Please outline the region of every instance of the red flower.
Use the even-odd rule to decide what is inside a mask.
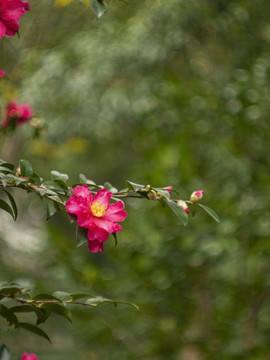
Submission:
[[[0,70],[0,78],[4,76],[6,72],[4,70]]]
[[[33,112],[30,105],[26,103],[24,104],[19,105],[16,100],[11,100],[8,104],[5,112],[3,121],[2,126],[4,129],[8,127],[10,123],[10,122],[14,121],[15,125],[20,125],[28,120],[32,117],[33,113]]]
[[[0,38],[6,35],[10,36],[14,36],[15,34],[19,29],[19,25],[17,20],[23,16],[27,10],[29,10],[30,6],[28,2],[27,1],[17,0],[0,0]]]
[[[103,244],[108,238],[110,233],[115,233],[123,229],[118,223],[124,221],[127,215],[126,211],[123,210],[123,203],[120,201],[109,204],[112,193],[107,191],[106,189],[100,189],[93,198],[91,193],[87,185],[77,186],[72,191],[74,195],[71,195],[69,199],[66,203],[67,212],[73,214],[77,215],[78,226],[89,229],[87,235],[89,240],[88,243],[88,248],[94,253],[99,251],[103,252]]]
[[[21,358],[19,359],[22,360],[38,360],[37,356],[35,355],[37,354],[27,354],[27,352],[24,352]]]

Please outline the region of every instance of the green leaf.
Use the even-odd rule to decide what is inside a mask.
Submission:
[[[205,205],[199,204],[195,204],[198,206],[199,206],[205,210],[216,222],[220,223],[220,221],[219,217],[216,212],[212,209]]]
[[[136,192],[139,190],[145,189],[145,185],[137,184],[127,180],[126,183],[129,190],[132,190]]]
[[[44,181],[41,185],[42,187],[46,187],[47,189],[56,190],[63,191],[63,189],[62,185],[58,185],[60,184],[56,181],[48,180],[46,181]]]
[[[17,326],[18,322],[18,320],[15,314],[8,308],[2,304],[0,304],[0,315],[5,318],[8,322],[10,324],[15,324],[15,328]]]
[[[47,334],[42,330],[38,327],[32,324],[28,323],[20,322],[19,324],[18,322],[18,327],[33,333],[39,336],[44,338],[50,342],[51,344],[51,341]]]
[[[62,182],[66,182],[69,178],[69,176],[67,174],[61,173],[57,171],[51,171],[51,179],[54,180],[58,179],[64,181]]]
[[[3,189],[6,194],[8,197],[12,207],[14,216],[14,220],[16,220],[17,219],[18,211],[16,203],[13,197],[12,196],[7,190]]]
[[[77,248],[81,246],[87,242],[88,242],[88,238],[87,235],[88,229],[84,228],[78,226],[77,228],[76,237],[76,246]]]
[[[16,185],[20,185],[20,184],[25,182],[29,182],[29,179],[26,179],[18,177],[12,174],[8,174],[8,177],[13,179]]]
[[[96,183],[94,181],[90,180],[83,174],[79,174],[79,177],[80,183],[91,185],[96,185]]]
[[[104,298],[100,296],[98,296],[96,297],[87,299],[85,302],[85,304],[93,306],[97,306],[101,304],[110,303],[115,304],[113,305],[117,306],[117,304],[123,304],[128,305],[133,307],[137,310],[139,310],[139,308],[136,304],[124,301],[119,300],[115,300]]]
[[[28,290],[19,285],[14,283],[9,283],[11,284],[5,283],[1,283],[0,286],[0,293],[5,295],[8,297],[13,297],[15,294],[25,292]]]
[[[7,346],[3,344],[0,348],[0,360],[9,360],[11,359],[10,354],[10,352]]]
[[[0,165],[1,167],[5,167],[11,170],[15,169],[14,168],[14,165],[10,163],[6,162],[5,161],[0,159]]]
[[[57,291],[53,293],[53,297],[54,296],[61,300],[62,301],[71,301],[72,299],[72,298],[71,294],[65,292],[59,291]]]
[[[113,236],[115,240],[115,247],[116,247],[118,242],[117,237],[117,233],[112,233]]]
[[[33,169],[31,163],[26,160],[20,160],[19,163],[20,170],[21,172],[21,176],[30,177],[33,175]]]
[[[90,5],[98,20],[107,10],[106,5],[105,5],[103,0],[90,0]]]
[[[166,197],[163,197],[162,200],[163,201],[167,204],[176,215],[181,221],[184,225],[185,226],[187,225],[188,221],[189,218],[187,213],[181,208],[183,207],[178,206],[175,202]]]
[[[63,191],[68,191],[68,187],[67,185],[63,180],[59,179],[55,179],[54,182],[55,183],[61,187],[61,189],[65,190]]]
[[[118,192],[118,189],[114,187],[111,183],[107,182],[105,182],[104,185],[105,189],[106,189],[111,192],[113,193],[113,194]]]
[[[40,307],[48,311],[53,312],[61,316],[65,317],[68,321],[72,322],[71,315],[70,311],[66,308],[58,304],[52,303],[48,303],[44,304]]]
[[[42,302],[43,300],[46,301],[57,301],[61,302],[61,300],[56,297],[52,295],[46,294],[39,294],[35,296],[30,300],[28,300],[29,304],[31,302],[35,302],[37,301]]]
[[[46,206],[46,211],[47,209],[46,213],[47,211],[46,218],[47,220],[55,214],[56,210],[57,210],[54,202],[47,199],[44,199]]]
[[[5,200],[0,199],[0,208],[5,211],[9,213],[13,218],[14,219],[15,214],[14,216],[13,211],[9,205],[9,204],[4,201]]]

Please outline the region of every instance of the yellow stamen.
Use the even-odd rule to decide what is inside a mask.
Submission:
[[[105,214],[107,207],[107,206],[103,204],[98,200],[91,204],[91,209],[93,216],[100,217],[101,217]]]

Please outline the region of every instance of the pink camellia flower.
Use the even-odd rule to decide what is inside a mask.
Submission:
[[[204,191],[202,190],[197,190],[199,191],[195,191],[191,194],[190,199],[190,201],[194,203],[200,201],[202,198],[204,194]]]
[[[27,103],[19,105],[16,100],[11,100],[7,105],[5,112],[3,121],[2,126],[4,129],[8,127],[10,122],[14,122],[15,125],[20,125],[25,122],[31,118],[33,114],[33,110],[31,108],[30,104],[27,104]]]
[[[124,221],[127,215],[126,211],[123,210],[123,203],[120,201],[109,204],[110,199],[113,194],[105,189],[98,190],[97,194],[93,197],[87,185],[80,186],[76,186],[72,191],[74,195],[71,195],[66,204],[67,212],[73,214],[77,215],[77,221],[79,226],[88,229],[87,235],[88,239],[88,249],[94,253],[99,251],[103,252],[103,244],[108,238],[110,233],[115,233],[123,229],[118,223]]]
[[[6,72],[4,70],[0,70],[0,78],[6,75],[5,74]]]
[[[170,195],[172,191],[169,190],[173,189],[173,186],[168,186],[163,188],[169,192],[169,193]]]
[[[181,200],[178,200],[177,203],[177,205],[181,207],[187,214],[189,213],[189,209],[185,201]]]
[[[27,1],[17,0],[0,0],[0,38],[6,35],[10,36],[14,36],[15,34],[19,29],[18,19],[21,18],[30,7],[29,3]]]
[[[32,353],[33,354],[27,354],[27,352],[24,352],[21,358],[19,359],[22,360],[38,360],[38,356],[37,358],[36,354]]]

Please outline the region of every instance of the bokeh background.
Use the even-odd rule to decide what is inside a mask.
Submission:
[[[80,172],[100,185],[107,181],[120,189],[125,187],[125,180],[162,187],[173,185],[186,200],[193,190],[205,189],[204,203],[217,210],[222,222],[217,224],[203,212],[197,212],[185,229],[169,211],[150,201],[129,201],[126,206],[128,216],[116,248],[112,239],[105,243],[105,254],[91,254],[86,247],[75,249],[75,228],[64,214],[58,214],[46,224],[43,203],[37,197],[14,192],[15,198],[20,199],[20,218],[15,224],[2,211],[0,219],[0,280],[17,282],[27,286],[34,292],[72,291],[131,301],[140,306],[140,313],[127,306],[104,305],[96,308],[72,308],[73,325],[56,315],[42,327],[52,337],[53,345],[26,332],[6,331],[6,322],[0,320],[1,341],[11,348],[14,358],[24,351],[37,353],[40,360],[135,360],[171,360],[270,359],[270,171],[269,131],[270,93],[270,2],[265,0],[147,0],[109,1],[107,14],[97,21],[87,3],[63,0],[31,0],[31,9],[20,21],[20,38],[3,38],[0,42],[0,68],[7,70],[7,76],[0,81],[5,98],[31,103],[36,115],[45,125],[39,137],[33,138],[33,129],[26,124],[1,144],[3,157],[16,163],[21,157],[31,161],[37,173],[47,179],[51,170],[69,173],[71,184],[78,181]]]

